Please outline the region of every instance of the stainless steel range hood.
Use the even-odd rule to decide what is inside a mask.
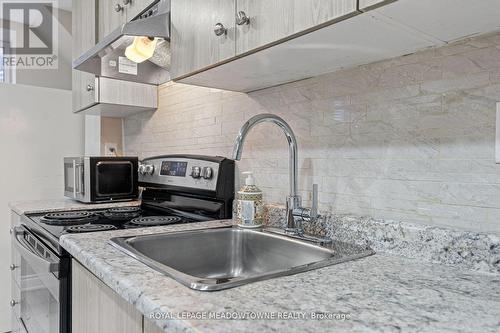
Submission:
[[[169,70],[170,66],[170,0],[160,0],[157,4],[150,8],[133,20],[124,24],[105,37],[93,47],[73,61],[73,68],[100,76],[124,80],[158,85],[170,80]],[[125,56],[125,49],[132,44],[135,37],[148,37],[156,39],[156,47],[152,57],[140,63],[133,62]]]

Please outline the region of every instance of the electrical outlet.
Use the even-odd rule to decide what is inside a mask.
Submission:
[[[118,145],[115,143],[106,143],[104,144],[105,156],[117,156],[117,149]]]
[[[495,146],[495,161],[496,163],[500,163],[500,102],[497,102],[496,107],[496,127]]]

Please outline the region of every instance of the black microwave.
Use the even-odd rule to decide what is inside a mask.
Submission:
[[[129,200],[138,198],[138,157],[68,157],[64,159],[64,192],[65,196],[81,202],[90,203]]]

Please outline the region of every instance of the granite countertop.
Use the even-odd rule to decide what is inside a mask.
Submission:
[[[454,267],[423,262],[394,255],[380,254],[304,273],[254,283],[231,289],[214,292],[204,292],[192,290],[140,263],[107,243],[111,237],[214,227],[229,225],[232,221],[214,221],[202,223],[62,236],[61,245],[72,255],[105,283],[144,314],[146,318],[167,316],[171,318],[155,320],[158,326],[169,332],[305,332],[337,331],[342,332],[397,332],[402,331],[439,332],[500,332],[500,276],[492,274],[475,272]],[[230,317],[244,314],[247,319],[199,319],[192,316],[214,316]],[[255,319],[256,315],[276,316],[269,320]],[[329,319],[317,319],[321,316],[333,317]]]
[[[9,207],[18,214],[49,212],[69,210],[99,209],[120,206],[118,207],[129,206],[139,206],[141,202],[140,200],[126,201],[107,203],[83,203],[66,198],[59,199],[35,200],[10,202]]]

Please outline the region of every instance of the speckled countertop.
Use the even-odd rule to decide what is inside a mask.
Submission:
[[[72,210],[97,209],[121,206],[119,207],[128,206],[138,206],[141,202],[138,200],[107,203],[89,204],[80,202],[66,198],[59,199],[36,200],[26,201],[18,201],[9,203],[10,208],[19,215],[28,213],[51,212],[55,211]]]
[[[149,319],[150,315],[174,317],[155,321],[167,332],[332,332],[398,332],[402,331],[437,332],[500,332],[500,276],[477,272],[436,264],[432,264],[388,254],[378,254],[361,259],[295,275],[250,284],[232,289],[215,292],[194,291],[140,263],[106,243],[112,237],[221,226],[231,223],[225,220],[202,223],[62,236],[61,243],[73,256],[127,301],[131,303]],[[192,319],[192,315],[216,315],[228,317],[245,314],[247,319]],[[255,315],[277,316],[269,320],[253,319]],[[310,319],[319,316],[331,316],[331,319]],[[293,316],[297,319],[283,319],[278,316]],[[339,313],[344,314],[341,320],[334,317]]]

